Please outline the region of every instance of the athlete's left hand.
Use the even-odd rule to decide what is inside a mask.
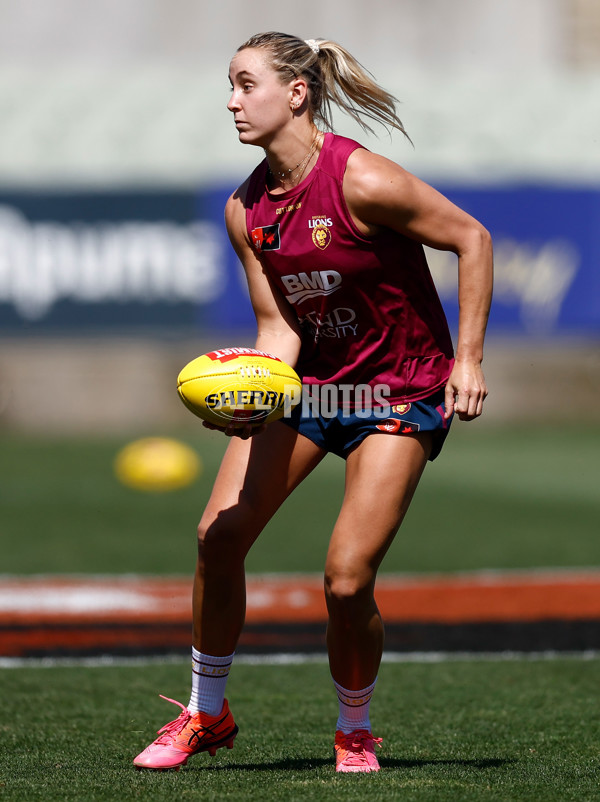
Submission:
[[[256,424],[252,425],[248,424],[243,427],[235,427],[233,423],[228,424],[227,426],[221,427],[203,420],[202,424],[205,428],[216,431],[220,431],[229,437],[238,437],[244,440],[248,439],[262,432],[266,428],[266,424]]]
[[[483,410],[483,403],[488,394],[487,388],[481,365],[478,361],[458,360],[457,358],[447,384],[445,392],[445,418],[449,419],[453,412],[457,414],[460,420],[467,421],[473,420],[481,415]]]

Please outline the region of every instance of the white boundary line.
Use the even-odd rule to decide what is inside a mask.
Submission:
[[[578,652],[549,650],[541,652],[521,652],[511,651],[497,652],[416,652],[410,653],[384,652],[382,663],[415,663],[434,664],[446,662],[497,662],[524,661],[528,662],[560,660],[576,660],[585,661],[600,660],[600,650],[587,650]],[[76,658],[68,657],[18,658],[0,657],[0,669],[78,667],[97,668],[123,666],[140,666],[146,664],[187,664],[189,659],[180,655],[125,657],[105,655],[106,656]],[[296,654],[292,653],[277,653],[269,655],[237,655],[234,663],[241,665],[301,665],[313,663],[322,664],[327,663],[327,655],[319,653]]]
[[[421,572],[391,572],[379,571],[378,580],[387,581],[454,579],[487,579],[495,581],[502,581],[507,577],[511,579],[526,578],[534,578],[543,581],[563,578],[567,580],[577,576],[587,575],[593,578],[600,576],[600,565],[559,566],[541,566],[522,568],[483,568],[468,570]],[[40,581],[44,580],[53,581],[64,579],[68,581],[114,581],[119,583],[132,581],[137,582],[148,580],[180,580],[192,583],[193,576],[189,574],[154,574],[132,572],[120,573],[49,573],[19,574],[0,572],[0,581]],[[247,573],[247,581],[305,579],[322,580],[322,571],[297,572],[293,571]]]

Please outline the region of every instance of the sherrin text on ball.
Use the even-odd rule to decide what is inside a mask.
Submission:
[[[209,352],[194,359],[180,371],[177,381],[177,387],[180,398],[189,410],[202,419],[217,426],[225,427],[233,423],[236,428],[272,422],[288,414],[295,405],[300,402],[302,384],[294,369],[276,356],[255,349],[244,347],[230,347]]]

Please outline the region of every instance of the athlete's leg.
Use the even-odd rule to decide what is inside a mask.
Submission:
[[[206,750],[213,756],[223,745],[231,749],[238,730],[224,695],[229,667],[244,619],[245,607],[244,557],[266,523],[291,490],[308,474],[325,454],[320,448],[285,424],[276,421],[250,440],[232,439],[225,455],[199,528],[199,547],[193,599],[194,641],[192,673],[192,692],[188,708],[176,701],[181,710],[179,717],[159,730],[158,737],[133,760],[137,768],[158,769],[177,768],[185,764],[192,754]]]
[[[331,539],[325,568],[325,590],[329,616],[327,639],[331,672],[336,683],[348,690],[366,689],[376,680],[383,647],[383,624],[373,595],[377,570],[398,529],[408,508],[430,453],[432,437],[429,433],[402,436],[379,434],[370,435],[348,456],[344,500]]]
[[[264,431],[246,440],[233,438],[226,451],[209,500],[198,529],[198,556],[193,595],[193,645],[200,652],[212,655],[229,655],[234,652],[245,618],[245,582],[244,561],[248,551],[268,521],[289,494],[323,458],[325,451],[284,423],[276,422],[267,426]]]

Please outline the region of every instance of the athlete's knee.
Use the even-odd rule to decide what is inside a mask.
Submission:
[[[197,528],[199,558],[204,562],[212,561],[217,564],[223,564],[238,560],[243,560],[255,537],[252,522],[252,516],[241,508],[236,507],[222,510],[215,515],[204,515]]]
[[[370,570],[358,566],[353,569],[341,569],[329,568],[325,574],[325,596],[329,608],[343,608],[352,609],[356,607],[365,607],[373,598],[374,576]]]

